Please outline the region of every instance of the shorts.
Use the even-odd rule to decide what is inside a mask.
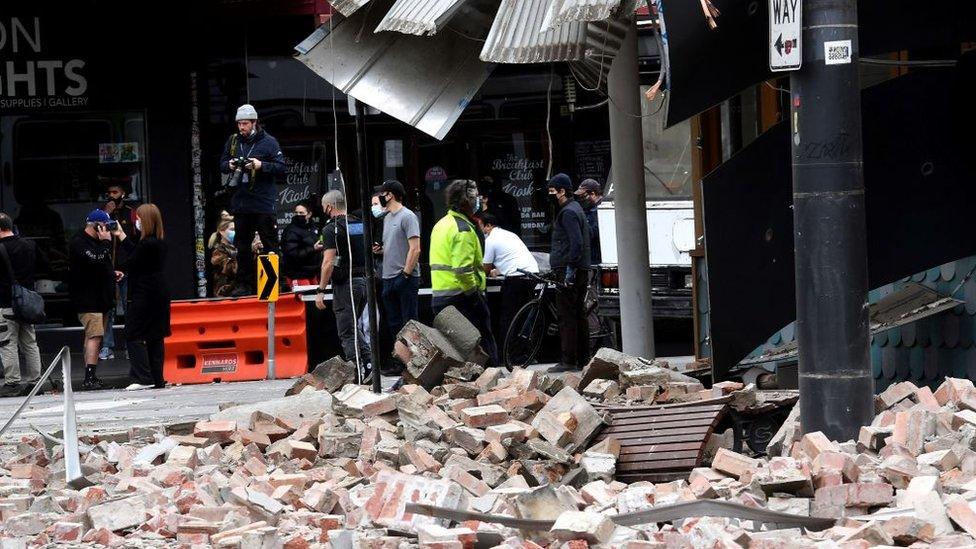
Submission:
[[[103,337],[105,332],[104,315],[103,313],[80,313],[78,316],[81,323],[84,328],[85,336],[85,340]]]

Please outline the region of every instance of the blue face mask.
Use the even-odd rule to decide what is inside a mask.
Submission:
[[[379,205],[373,205],[371,208],[371,212],[374,218],[379,218],[383,216],[385,212],[383,207]]]
[[[232,245],[234,242],[236,232],[234,230],[231,230],[227,231],[226,236],[227,239]]]

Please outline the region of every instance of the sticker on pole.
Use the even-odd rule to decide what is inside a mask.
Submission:
[[[259,255],[257,267],[257,292],[260,301],[269,302],[276,302],[279,297],[279,257],[275,254]]]
[[[824,57],[826,65],[849,64],[852,62],[852,40],[840,40],[838,41],[830,41],[824,42]]]
[[[798,70],[801,66],[802,61],[801,48],[801,30],[802,0],[769,0],[769,62],[770,70],[776,72]]]

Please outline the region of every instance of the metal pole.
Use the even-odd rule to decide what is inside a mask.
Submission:
[[[643,169],[643,147],[637,53],[637,31],[635,23],[631,23],[629,31],[610,69],[607,83],[610,100],[609,115],[614,186],[614,203],[620,292],[619,297],[621,330],[623,353],[650,358],[655,356],[651,298],[652,290],[650,275],[646,211],[646,198]]]
[[[803,68],[791,75],[791,107],[797,320],[796,331],[799,349],[799,386],[801,397],[801,424],[804,432],[824,431],[828,438],[842,441],[856,438],[860,426],[869,424],[873,417],[873,379],[870,371],[867,272],[859,74],[858,69],[858,25],[856,0],[803,0]]]
[[[268,302],[268,379],[272,380],[276,379],[275,350],[275,320],[276,302]]]
[[[367,173],[368,167],[366,151],[365,130],[365,105],[356,99],[355,104],[355,121],[357,152],[357,181],[360,192],[364,231],[364,250],[366,279],[367,301],[370,335],[370,355],[373,372],[372,387],[374,393],[380,393],[382,389],[380,370],[381,361],[379,348],[379,344],[376,294],[375,289],[375,273],[372,248],[373,238],[372,223],[370,217],[372,192],[368,182]]]

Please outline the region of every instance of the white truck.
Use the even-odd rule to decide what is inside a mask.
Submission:
[[[693,286],[691,253],[695,248],[694,211],[692,200],[669,200],[665,201],[646,201],[646,207],[653,314],[655,319],[693,319],[692,296]],[[601,262],[599,266],[599,314],[609,322],[616,333],[619,326],[619,279],[617,265],[615,210],[613,201],[605,201],[598,207],[601,253]]]

